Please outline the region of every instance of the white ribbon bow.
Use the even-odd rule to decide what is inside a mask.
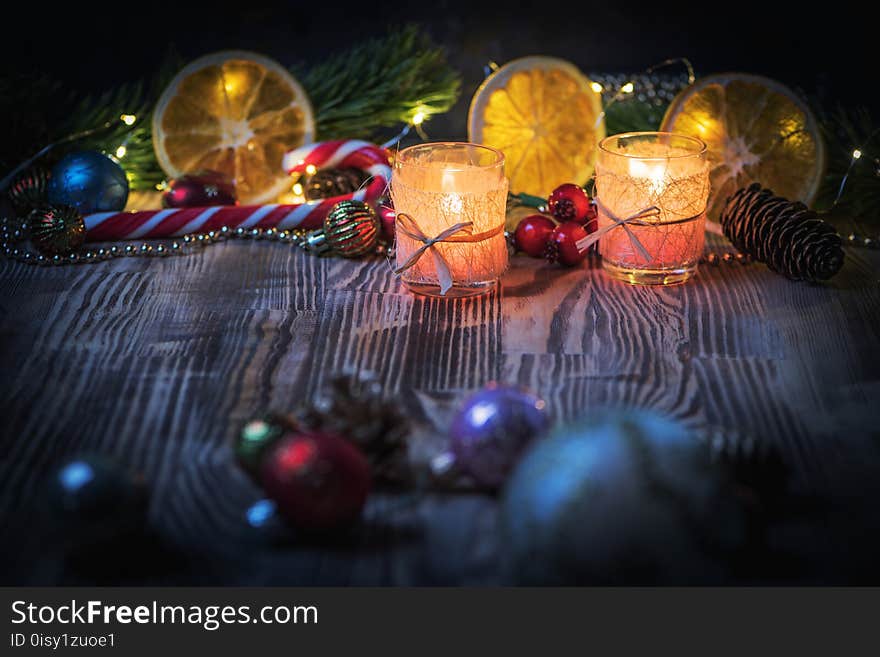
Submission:
[[[399,274],[415,265],[426,251],[430,251],[437,272],[441,295],[445,295],[452,286],[453,282],[449,264],[441,252],[437,249],[433,248],[435,244],[443,242],[476,242],[483,241],[503,231],[503,225],[482,233],[473,234],[473,222],[462,222],[454,224],[432,238],[425,235],[412,217],[401,212],[396,218],[397,227],[403,234],[423,244],[410,255],[403,265],[394,270],[394,274]]]
[[[647,263],[653,258],[628,225],[656,226],[658,221],[644,221],[649,217],[660,217],[660,209],[656,206],[649,206],[625,218],[619,218],[612,212],[597,198],[596,202],[599,209],[612,220],[611,224],[595,231],[584,238],[575,243],[578,250],[582,253],[601,238],[605,234],[614,228],[621,227],[625,230],[632,244],[639,252]]]

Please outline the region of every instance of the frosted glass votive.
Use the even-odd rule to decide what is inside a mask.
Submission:
[[[423,144],[406,148],[397,154],[392,173],[391,194],[396,214],[396,267],[408,289],[416,293],[436,296],[459,297],[485,293],[494,288],[509,262],[504,232],[508,182],[503,173],[504,157],[500,151],[476,144],[448,142]]]

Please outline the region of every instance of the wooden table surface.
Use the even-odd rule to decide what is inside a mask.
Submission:
[[[712,427],[740,431],[777,446],[791,469],[794,487],[829,503],[817,519],[788,526],[790,542],[811,546],[801,574],[808,581],[857,582],[878,578],[857,552],[878,516],[874,491],[880,462],[880,341],[880,252],[849,249],[844,270],[831,284],[816,286],[789,282],[759,265],[703,266],[696,281],[670,288],[631,287],[608,279],[595,259],[571,270],[516,256],[499,292],[467,301],[417,298],[404,291],[382,258],[353,261],[315,258],[281,244],[229,241],[188,257],[124,259],[87,266],[41,268],[0,260],[2,435],[0,439],[0,516],[7,545],[25,545],[31,509],[52,467],[83,453],[104,453],[145,474],[151,490],[149,521],[169,557],[104,573],[94,581],[249,584],[487,584],[501,581],[496,501],[487,495],[436,493],[421,498],[381,493],[370,498],[363,523],[352,535],[328,545],[268,537],[247,527],[243,514],[260,492],[236,466],[229,446],[245,420],[266,409],[292,409],[341,370],[373,371],[418,424],[411,451],[416,461],[442,447],[444,427],[461,396],[493,379],[522,384],[542,393],[561,422],[606,405],[648,406],[703,432]],[[91,581],[28,549],[27,557],[7,564],[6,581],[50,583]]]

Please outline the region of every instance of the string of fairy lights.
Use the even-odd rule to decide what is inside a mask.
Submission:
[[[866,150],[868,146],[880,133],[880,127],[871,132],[862,144],[853,149],[848,166],[842,178],[836,195],[831,207],[832,210],[837,207],[843,197],[844,192],[850,176],[854,168],[861,159],[866,156]],[[880,247],[880,236],[873,238],[861,235],[854,231],[847,234],[847,241],[852,244],[872,248],[876,248]],[[878,162],[877,176],[880,176],[880,162]],[[860,225],[854,218],[853,222],[856,227]]]
[[[696,78],[694,69],[690,61],[686,58],[670,58],[646,68],[639,74],[633,76],[618,87],[616,92],[604,104],[603,109],[597,117],[593,127],[598,128],[606,116],[609,109],[622,99],[636,92],[638,78],[648,76],[663,68],[679,65],[684,66],[687,72],[687,85],[693,84]],[[595,93],[604,95],[607,90],[600,82],[593,81],[590,86]]]
[[[687,58],[670,58],[649,67],[640,73],[626,79],[603,104],[603,109],[596,119],[595,128],[605,119],[608,111],[612,106],[635,93],[639,88],[639,81],[663,68],[679,65],[685,67],[687,84],[693,84],[696,78],[693,66]],[[842,178],[833,202],[831,206],[831,210],[837,207],[843,198],[852,172],[859,161],[868,156],[867,149],[869,145],[880,133],[880,128],[877,128],[860,144],[853,148],[848,166]],[[424,142],[429,138],[422,127],[427,115],[417,107],[413,112],[411,120],[393,137],[381,145],[386,148],[399,147],[400,143],[414,130]],[[67,137],[44,148],[32,158],[20,165],[4,179],[4,183],[56,146],[110,127],[110,122],[97,128]],[[852,232],[846,237],[851,244],[876,247],[880,245],[880,238],[874,239]],[[127,154],[127,149],[132,133],[128,132],[126,137],[110,155],[121,164]],[[287,203],[303,199],[304,190],[301,182],[297,180],[292,185]],[[593,91],[607,98],[610,84],[593,80],[590,85]],[[136,114],[124,113],[118,118],[126,127],[131,127],[138,121]],[[499,68],[496,63],[490,61],[484,69],[487,76]],[[163,191],[167,186],[167,182],[163,181],[155,185],[156,191]],[[317,170],[312,166],[306,169],[305,175],[313,175]],[[652,96],[657,94],[651,88]]]
[[[404,126],[400,132],[391,139],[381,145],[385,148],[389,148],[400,143],[414,129],[423,141],[427,141],[428,137],[422,126],[427,116],[426,112],[417,107],[414,111],[411,120]],[[283,195],[283,201],[289,203],[301,202],[305,200],[303,184],[297,178],[288,194]],[[126,137],[110,155],[120,166],[127,153],[128,142],[131,138],[131,132]],[[118,119],[128,127],[133,126],[137,120],[137,115],[124,113]],[[305,172],[306,177],[313,175],[318,171],[314,165],[307,165]],[[154,186],[157,191],[164,191],[167,187],[167,181],[161,181]]]

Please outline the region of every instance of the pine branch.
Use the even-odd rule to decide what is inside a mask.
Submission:
[[[165,177],[154,156],[151,135],[151,115],[155,103],[164,88],[183,64],[178,57],[171,52],[150,85],[141,82],[125,84],[97,96],[81,97],[51,79],[0,78],[0,115],[9,117],[8,130],[0,160],[0,171],[7,173],[45,146],[74,133],[102,128],[91,136],[51,151],[40,163],[49,167],[67,152],[80,149],[96,149],[114,157],[123,145],[126,153],[120,158],[133,190],[151,189]],[[297,76],[304,80],[315,110],[319,138],[371,138],[378,130],[410,122],[418,112],[425,117],[448,111],[457,99],[460,87],[460,76],[449,67],[443,51],[413,25],[381,38],[370,39]],[[122,114],[133,114],[138,119],[131,127],[120,120]]]
[[[607,136],[625,132],[648,131],[654,131],[658,130],[666,110],[666,106],[656,106],[647,102],[641,102],[633,98],[626,98],[609,106],[606,111],[605,122]]]
[[[169,55],[150,86],[142,82],[127,83],[97,96],[82,97],[47,77],[36,79],[0,79],[0,114],[10,117],[10,137],[6,142],[0,166],[0,170],[7,172],[34,155],[38,149],[77,133],[93,131],[91,135],[51,150],[39,163],[48,167],[71,150],[94,149],[115,157],[120,146],[125,146],[125,153],[120,162],[125,170],[133,190],[149,189],[164,178],[153,153],[150,126],[151,112],[156,98],[180,63],[174,55]],[[135,115],[135,124],[128,125],[120,119],[123,114]]]
[[[304,72],[296,70],[296,75],[302,79],[315,109],[319,139],[346,138],[370,138],[381,128],[395,127],[410,122],[417,113],[422,113],[425,118],[448,111],[459,97],[461,77],[449,67],[444,52],[414,26],[408,26],[383,37],[370,39]]]
[[[823,129],[828,149],[828,171],[823,183],[816,205],[817,209],[831,209],[845,175],[847,180],[838,204],[832,211],[832,218],[842,232],[859,231],[860,226],[869,227],[875,232],[880,224],[880,126],[875,122],[866,108],[847,110],[839,106],[833,113],[821,115]],[[853,152],[856,148],[862,150],[862,157],[853,163]]]

